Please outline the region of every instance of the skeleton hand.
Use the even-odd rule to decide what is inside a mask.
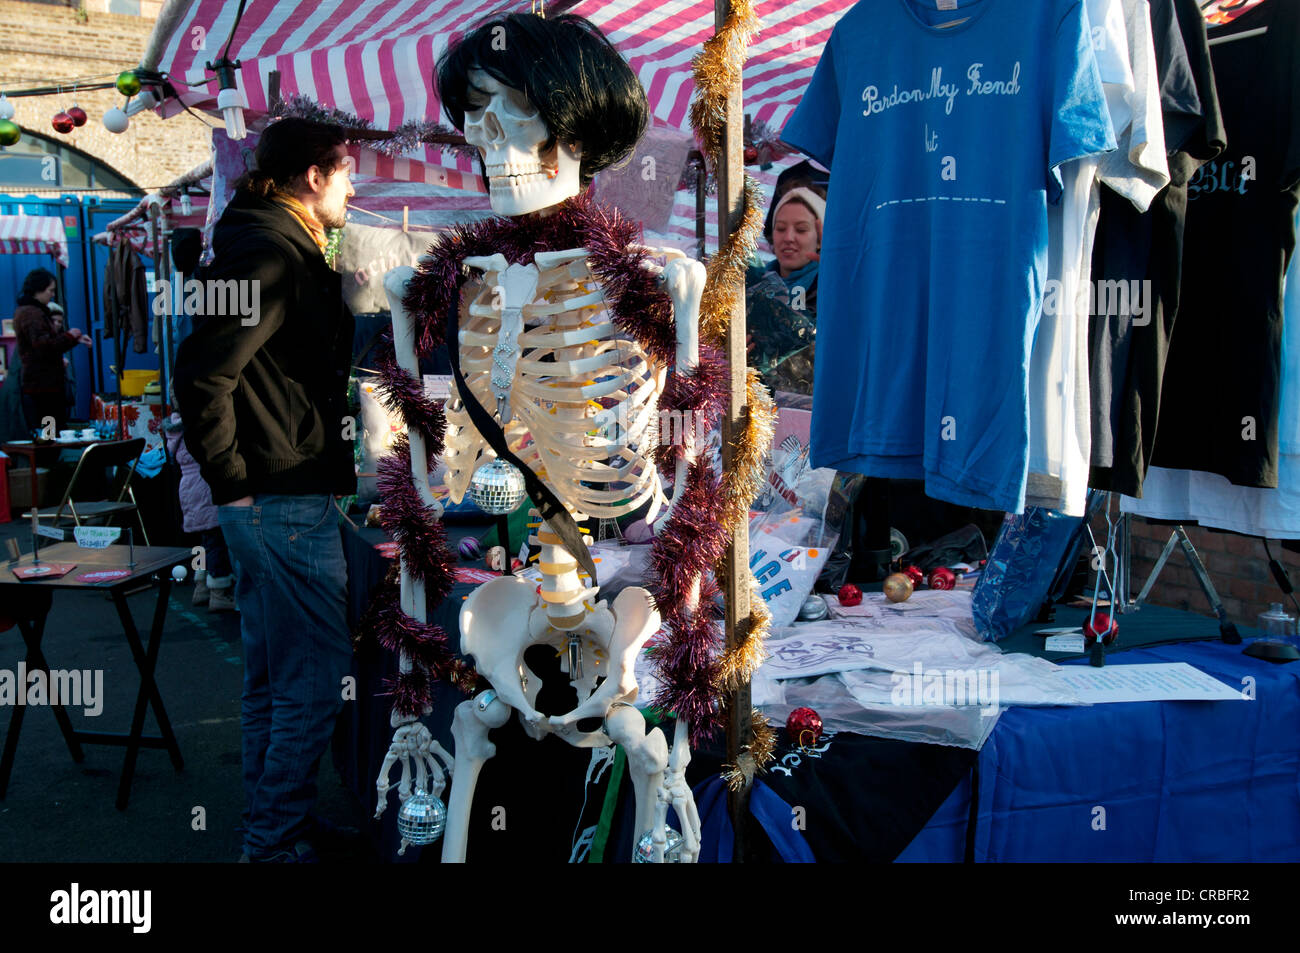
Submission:
[[[418,720],[398,726],[376,782],[377,800],[375,818],[379,818],[386,808],[391,770],[396,762],[401,761],[402,769],[398,790],[399,803],[406,801],[412,794],[412,762],[414,762],[414,787],[436,797],[440,796],[446,785],[445,776],[452,773],[452,758],[432,736],[426,727]]]
[[[658,791],[652,839],[653,846],[652,859],[654,863],[663,863],[666,844],[666,822],[668,806],[672,807],[682,827],[681,833],[682,841],[679,863],[694,863],[698,860],[701,838],[701,823],[691,790],[685,781],[685,770],[691,760],[686,722],[679,719],[676,724],[674,740],[666,773]]]

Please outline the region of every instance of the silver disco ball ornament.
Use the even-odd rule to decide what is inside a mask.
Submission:
[[[680,863],[682,850],[683,840],[682,836],[672,828],[665,826],[665,833],[666,842],[663,863]],[[652,831],[648,831],[640,837],[635,849],[633,859],[637,863],[653,863],[654,844]]]
[[[445,828],[447,813],[445,806],[438,798],[417,789],[402,805],[398,815],[397,826],[403,840],[401,851],[404,851],[407,843],[422,846],[435,842],[442,834]]]
[[[482,465],[474,472],[469,485],[469,497],[482,511],[490,515],[505,515],[515,511],[526,495],[524,477],[520,470],[504,460],[495,459]]]
[[[803,602],[798,613],[798,620],[803,621],[818,621],[824,619],[828,614],[828,607],[826,602],[820,595],[812,594]]]

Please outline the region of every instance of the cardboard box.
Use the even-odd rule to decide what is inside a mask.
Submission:
[[[32,496],[32,470],[28,467],[14,467],[11,459],[8,471],[9,499],[10,507],[19,510],[28,510],[34,505],[39,508],[53,504],[49,503],[51,485],[48,468],[39,468],[37,472],[40,494],[40,498],[33,505]]]

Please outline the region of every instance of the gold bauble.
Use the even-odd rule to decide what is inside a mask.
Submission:
[[[906,601],[913,594],[913,584],[911,579],[903,573],[894,573],[886,577],[883,583],[883,592],[888,600],[895,603]]]

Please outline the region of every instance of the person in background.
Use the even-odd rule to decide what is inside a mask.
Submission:
[[[65,407],[68,415],[72,415],[76,399],[75,371],[66,352],[62,359],[64,370]],[[51,301],[48,306],[52,314],[56,331],[62,333],[65,329],[65,320],[63,308],[56,302]]]
[[[751,361],[771,389],[810,394],[816,325],[817,285],[822,228],[825,212],[825,193],[820,187],[796,178],[774,197],[770,241],[777,257],[768,266],[752,266],[747,277],[747,318]]]
[[[54,423],[52,437],[65,426],[67,419],[66,371],[63,355],[80,344],[92,348],[93,340],[78,329],[60,330],[49,306],[56,291],[56,277],[46,269],[35,269],[24,280],[14,315],[14,325],[17,348],[22,364],[22,396],[24,416],[30,431],[43,430],[48,419]]]
[[[325,262],[326,228],[343,228],[352,190],[345,132],[340,127],[292,117],[270,123],[255,149],[255,169],[242,178],[213,232],[213,262],[201,270],[200,280],[247,282],[258,289],[260,307],[252,322],[238,315],[201,314],[177,352],[174,385],[185,423],[184,440],[219,508],[219,522],[235,564],[245,666],[241,714],[243,778],[246,802],[243,862],[309,862],[319,859],[312,844],[317,772],[343,704],[342,685],[352,666],[351,637],[346,618],[347,574],[334,497],[356,493],[347,399],[354,321],[342,297],[342,277]]]
[[[209,612],[236,611],[234,592],[235,575],[231,563],[229,550],[220,527],[218,509],[212,500],[211,491],[201,476],[199,466],[186,447],[183,438],[184,427],[180,413],[173,413],[164,429],[169,451],[180,467],[179,499],[183,520],[182,530],[187,533],[199,533],[203,549],[205,568],[196,570],[192,604],[196,606],[207,606]]]

